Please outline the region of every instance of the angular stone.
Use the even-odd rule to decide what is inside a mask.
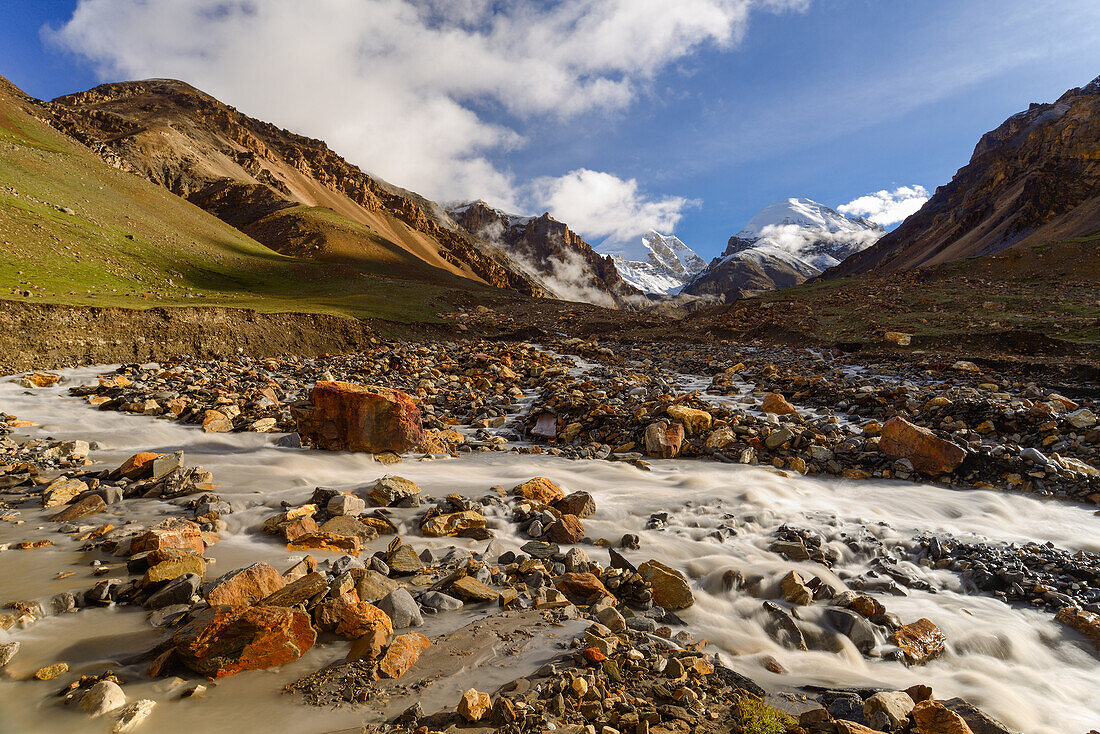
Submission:
[[[315,644],[316,636],[308,615],[303,612],[281,607],[259,607],[217,606],[199,612],[193,620],[176,631],[173,640],[178,657],[189,669],[214,679],[248,670],[257,670],[288,663],[298,659]]]
[[[402,544],[392,552],[386,560],[390,569],[394,574],[403,575],[411,575],[423,570],[424,566],[422,562],[412,547],[406,544]]]
[[[397,476],[385,476],[377,480],[367,495],[367,500],[374,506],[388,507],[396,505],[409,498],[419,496],[420,488],[413,481]]]
[[[736,435],[730,428],[720,428],[711,432],[707,437],[704,443],[704,448],[712,450],[717,450],[724,449],[736,443],[737,439]]]
[[[21,378],[20,383],[23,387],[32,388],[40,388],[53,386],[61,381],[61,376],[54,373],[40,371],[28,372]]]
[[[349,638],[356,639],[380,629],[387,637],[393,634],[393,625],[388,615],[380,609],[372,604],[362,601],[340,605],[338,611],[338,622],[335,629],[336,634]]]
[[[441,612],[452,611],[460,608],[464,605],[461,600],[440,592],[429,591],[422,595],[420,599],[421,606],[428,612]]]
[[[266,562],[260,562],[244,568],[232,571],[216,579],[205,594],[206,601],[212,606],[224,605],[245,606],[253,604],[286,587],[286,582],[276,569]]]
[[[169,518],[162,521],[148,530],[134,537],[130,546],[130,555],[157,550],[174,549],[201,554],[206,550],[201,530],[197,524],[188,520],[180,518]]]
[[[126,734],[135,730],[147,719],[155,707],[156,701],[148,699],[142,699],[125,706],[119,713],[116,723],[112,730],[112,734]]]
[[[53,679],[69,670],[69,664],[62,662],[45,666],[37,670],[34,674],[35,679],[44,681]]]
[[[458,713],[468,722],[473,723],[479,721],[483,718],[490,712],[492,707],[490,695],[484,692],[480,692],[472,688],[467,690],[463,693],[458,706]]]
[[[1064,607],[1056,613],[1056,619],[1084,635],[1096,648],[1100,651],[1100,615],[1075,607]]]
[[[779,415],[786,415],[799,416],[797,408],[789,402],[782,394],[773,392],[766,395],[761,404],[761,410],[766,413],[771,413]]]
[[[204,575],[207,567],[206,560],[201,556],[190,553],[176,553],[172,557],[154,564],[147,569],[142,580],[142,586],[154,585],[174,580],[186,574],[193,574],[199,577]]]
[[[656,458],[674,458],[679,455],[684,437],[684,429],[681,423],[668,424],[663,422],[655,422],[647,426],[644,436],[647,455]]]
[[[554,579],[555,588],[573,603],[581,605],[591,605],[604,598],[615,598],[606,588],[597,576],[591,573],[568,572]]]
[[[938,437],[930,430],[913,424],[898,416],[894,416],[882,426],[878,447],[883,454],[908,459],[916,470],[933,475],[952,472],[962,463],[966,456],[966,450],[952,442]]]
[[[689,607],[694,604],[694,597],[690,585],[685,577],[679,572],[656,560],[650,560],[638,567],[638,571],[644,580],[651,585],[654,602],[666,609],[674,611]]]
[[[584,537],[584,528],[582,523],[575,515],[569,514],[563,514],[559,519],[549,525],[546,529],[546,535],[552,540],[560,544],[575,544],[580,542]]]
[[[349,494],[342,493],[330,499],[326,508],[330,515],[337,516],[348,516],[357,515],[365,510],[366,504],[364,500]]]
[[[594,515],[596,511],[596,505],[592,495],[587,492],[581,491],[576,491],[555,502],[553,506],[563,514],[573,515],[579,518],[585,518]]]
[[[5,667],[15,656],[18,652],[21,646],[20,641],[12,641],[10,642],[0,643],[0,668]]]
[[[935,700],[927,700],[919,703],[912,709],[912,718],[919,734],[973,734],[972,730],[961,716]]]
[[[91,718],[97,718],[102,715],[119,708],[125,704],[126,698],[122,688],[115,682],[108,680],[103,680],[94,684],[84,693],[79,702],[80,709],[89,714]]]
[[[368,569],[363,574],[362,578],[357,582],[356,589],[359,598],[364,602],[374,603],[386,597],[396,589],[401,588],[397,582],[376,571]]]
[[[421,526],[421,530],[426,536],[435,537],[453,536],[470,529],[477,528],[485,528],[487,524],[486,518],[479,513],[471,510],[458,512],[436,516],[428,519]]]
[[[871,725],[883,731],[894,731],[904,727],[915,704],[913,700],[907,693],[900,691],[881,691],[866,699],[864,703],[864,714]]]
[[[296,551],[305,550],[319,550],[343,553],[357,556],[360,552],[361,546],[358,538],[353,536],[337,535],[324,532],[318,532],[300,536],[287,543],[288,550]]]
[[[265,606],[294,607],[310,599],[327,590],[328,582],[324,574],[312,572],[293,580],[261,600],[259,604]]]
[[[395,637],[379,664],[379,671],[385,678],[399,678],[413,666],[419,658],[432,644],[424,635],[416,632],[410,632]]]
[[[808,605],[812,603],[813,599],[813,591],[806,585],[805,580],[797,571],[791,570],[780,580],[780,588],[785,600],[796,605]]]
[[[209,433],[219,433],[232,431],[233,425],[230,418],[220,411],[211,409],[204,411],[202,426],[203,431]]]
[[[892,634],[891,641],[903,651],[908,661],[914,664],[922,664],[937,657],[943,653],[946,647],[946,637],[936,625],[926,618],[921,618],[915,622],[904,625]]]
[[[88,485],[79,479],[69,478],[59,478],[48,485],[43,493],[43,508],[53,508],[65,505],[89,489]]]
[[[89,493],[67,506],[62,510],[49,518],[53,522],[68,522],[83,517],[107,511],[107,503],[97,494]]]
[[[378,453],[390,451],[400,454],[412,449],[424,439],[420,411],[410,396],[402,391],[347,382],[320,381],[311,390],[308,404],[292,405],[292,413],[296,420],[298,433],[313,443],[316,448],[327,450],[345,450]]]
[[[512,495],[543,504],[552,504],[565,496],[561,489],[549,479],[545,477],[536,477],[513,487],[511,491]]]
[[[185,574],[172,581],[154,593],[145,601],[144,608],[154,610],[174,605],[189,604],[192,597],[198,592],[201,582],[201,577],[194,574]]]
[[[474,603],[495,601],[498,597],[498,592],[490,588],[480,581],[471,576],[464,576],[453,583],[450,588],[451,592],[459,598],[465,601]]]
[[[703,410],[695,409],[680,405],[671,405],[665,410],[670,417],[683,423],[687,431],[688,435],[698,435],[705,431],[709,430],[712,424],[712,418],[711,414]]]

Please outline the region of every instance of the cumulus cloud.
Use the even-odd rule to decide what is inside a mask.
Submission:
[[[863,216],[875,223],[884,227],[900,222],[920,209],[929,197],[928,189],[919,185],[898,187],[893,191],[882,190],[859,197],[849,203],[837,207],[837,211],[848,216]]]
[[[652,229],[667,233],[674,230],[687,208],[699,205],[698,201],[676,196],[651,198],[642,193],[635,178],[625,180],[608,173],[584,169],[578,169],[559,177],[537,179],[530,186],[530,199],[544,203],[551,215],[592,238],[605,240],[600,251],[628,256],[643,234]]]
[[[563,0],[555,2],[472,0],[80,0],[67,23],[44,33],[54,43],[88,58],[103,78],[173,77],[183,79],[253,115],[325,141],[370,172],[437,199],[483,198],[510,209],[519,206],[515,176],[492,161],[493,154],[525,144],[524,128],[536,117],[564,120],[583,113],[625,110],[657,72],[705,47],[727,48],[739,42],[754,7],[770,11],[804,7],[806,0]]]

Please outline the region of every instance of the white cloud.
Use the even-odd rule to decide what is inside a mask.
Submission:
[[[102,78],[173,77],[183,79],[250,114],[325,141],[364,169],[436,199],[482,198],[513,209],[518,204],[514,176],[490,162],[491,154],[525,144],[523,126],[535,116],[566,119],[584,113],[626,109],[652,75],[705,46],[728,48],[742,38],[751,9],[803,8],[807,0],[564,0],[555,2],[467,0],[80,0],[68,23],[45,34],[56,43],[91,60]]]
[[[847,204],[837,207],[837,211],[848,216],[863,216],[875,223],[885,227],[900,222],[920,209],[929,197],[927,189],[919,185],[898,187],[893,191],[882,190],[859,197]]]
[[[575,230],[597,240],[607,238],[600,248],[602,252],[630,255],[632,245],[636,246],[642,235],[652,228],[665,233],[673,231],[687,208],[699,205],[698,201],[676,196],[653,199],[641,193],[636,179],[624,180],[608,173],[584,169],[578,169],[559,177],[538,179],[531,184],[529,196],[532,201],[541,202],[554,217],[566,223]]]

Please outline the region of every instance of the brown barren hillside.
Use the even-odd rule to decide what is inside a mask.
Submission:
[[[340,157],[322,141],[307,138],[250,117],[181,81],[159,79],[105,84],[88,91],[56,98],[50,105],[59,127],[98,152],[106,161],[135,172],[189,200],[279,252],[347,262],[388,274],[424,279],[441,272],[532,295],[542,295],[542,288],[500,253],[455,228],[432,202],[376,179]]]
[[[853,255],[825,273],[823,277],[832,278],[866,272],[890,272],[943,263],[954,259],[994,253],[1013,247],[1024,247],[1080,237],[1100,229],[1100,77],[1084,87],[1070,90],[1052,104],[1033,104],[981,138],[969,163],[959,170],[951,182],[937,189],[933,197],[917,212],[867,250]]]

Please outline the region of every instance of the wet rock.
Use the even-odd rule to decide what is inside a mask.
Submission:
[[[553,506],[563,514],[575,516],[582,519],[593,515],[596,511],[596,505],[594,500],[589,492],[577,491],[570,494],[555,502]]]
[[[156,702],[149,699],[142,699],[125,706],[119,713],[117,721],[112,730],[112,734],[126,734],[139,728],[153,711]]]
[[[97,494],[89,493],[68,505],[64,509],[50,517],[51,522],[68,522],[83,517],[107,511],[107,503]]]
[[[412,547],[406,544],[402,544],[390,553],[387,557],[386,561],[392,573],[399,575],[411,575],[423,570],[424,566],[422,562]]]
[[[884,424],[878,446],[880,451],[888,455],[908,459],[916,470],[932,475],[952,472],[962,463],[966,456],[966,450],[954,443],[938,437],[931,430],[913,424],[899,416],[894,416]]]
[[[564,498],[564,494],[560,488],[549,479],[545,477],[536,477],[514,487],[511,492],[512,495],[543,504],[552,504]]]
[[[944,652],[946,645],[946,637],[935,624],[926,618],[922,618],[912,623],[904,625],[893,633],[890,640],[901,649],[910,663],[917,664],[922,664],[939,656]]]
[[[326,507],[329,514],[335,516],[346,516],[357,515],[365,510],[366,504],[364,500],[349,494],[342,493],[330,499]]]
[[[0,668],[5,667],[15,656],[19,651],[21,644],[19,641],[12,641],[8,642],[0,643]]]
[[[546,529],[546,536],[555,542],[561,544],[575,544],[580,542],[584,537],[584,528],[582,523],[575,515],[569,514],[563,514],[559,519],[549,525]]]
[[[397,636],[389,647],[379,664],[379,670],[382,675],[388,678],[398,678],[405,674],[416,662],[424,651],[428,649],[432,643],[422,634],[415,632],[410,632],[405,634]]]
[[[413,481],[397,476],[385,476],[377,480],[367,495],[367,500],[374,506],[388,507],[398,505],[420,494],[420,488]]]
[[[55,508],[69,503],[89,489],[88,485],[79,479],[69,478],[59,478],[48,485],[43,493],[43,508]]]
[[[338,635],[352,639],[356,639],[369,634],[380,632],[387,637],[391,636],[393,632],[393,624],[389,617],[382,610],[370,603],[359,601],[353,601],[354,595],[340,597],[332,602],[332,612],[336,620],[335,631]]]
[[[883,691],[874,694],[864,701],[864,712],[867,719],[872,726],[880,730],[890,732],[904,728],[910,713],[914,707],[915,703],[907,693],[898,691]]]
[[[377,529],[363,523],[359,518],[348,515],[339,515],[328,520],[319,527],[306,534],[318,534],[322,535],[354,537],[363,545],[377,538],[379,534]],[[288,526],[288,539],[290,539],[291,532]]]
[[[221,411],[211,409],[204,412],[202,423],[202,431],[209,433],[216,433],[231,432],[233,428],[232,420]]]
[[[144,605],[146,609],[154,610],[177,604],[187,604],[198,591],[201,583],[201,577],[193,573],[187,573],[170,582],[160,589],[149,596]]]
[[[651,585],[653,601],[657,604],[666,609],[674,611],[687,608],[694,604],[694,597],[689,583],[685,577],[679,572],[656,560],[650,560],[638,567],[638,572],[647,583]]]
[[[383,387],[375,387],[356,383],[333,381],[321,381],[310,392],[308,403],[296,404],[291,409],[297,424],[297,432],[319,449],[360,451],[372,453],[393,452],[400,454],[412,449],[424,439],[420,410],[407,393]]]
[[[356,585],[357,594],[362,601],[374,603],[384,598],[400,587],[397,582],[374,570],[368,569],[363,574]]]
[[[38,669],[34,674],[35,679],[43,681],[50,680],[61,675],[69,670],[69,664],[62,662],[45,666]]]
[[[498,597],[498,593],[475,578],[471,576],[464,576],[451,584],[450,591],[457,597],[465,601],[474,603],[495,601]]]
[[[189,669],[214,679],[248,670],[257,670],[292,662],[312,648],[316,641],[316,635],[308,615],[303,612],[281,607],[258,607],[218,606],[201,611],[188,623],[176,631],[172,638],[177,656]]]
[[[437,612],[453,611],[462,607],[462,601],[441,592],[430,591],[423,594],[420,599],[420,604],[426,611]]]
[[[322,531],[315,533],[311,533],[299,536],[287,543],[287,548],[292,551],[303,550],[318,550],[358,555],[361,548],[359,537],[335,534]]]
[[[458,706],[458,712],[466,721],[471,723],[478,722],[490,712],[492,706],[490,697],[488,693],[480,692],[472,688],[467,690],[463,693]]]
[[[813,601],[813,591],[806,585],[806,581],[797,571],[791,570],[780,581],[780,589],[784,599],[793,604],[798,605],[810,605]]]
[[[667,423],[662,421],[653,423],[647,426],[644,435],[646,454],[652,457],[665,459],[674,458],[679,455],[684,439],[684,429],[681,423]]]
[[[696,409],[681,405],[671,405],[665,410],[672,419],[682,422],[689,435],[698,435],[709,430],[712,424],[712,418],[711,414],[703,410]]]
[[[203,557],[191,553],[173,552],[168,558],[154,562],[146,571],[142,580],[142,586],[156,585],[176,579],[186,574],[193,575],[200,578],[205,574],[207,566],[206,561]],[[157,554],[150,554],[150,560],[155,561]]]
[[[837,608],[829,608],[825,610],[824,617],[839,633],[849,638],[856,647],[862,654],[867,655],[877,646],[878,640],[874,625],[862,616],[850,610]]]
[[[61,380],[61,376],[54,373],[39,371],[35,371],[25,374],[20,380],[20,385],[29,388],[40,388],[49,387],[57,384]]]
[[[555,588],[563,594],[573,603],[583,605],[590,605],[604,598],[614,598],[597,576],[591,573],[566,573],[553,580]]]
[[[206,550],[201,530],[196,523],[180,518],[169,518],[160,522],[152,528],[134,537],[130,546],[130,555],[157,550],[168,550],[173,549],[201,554]]]
[[[919,734],[974,734],[971,729],[960,715],[952,711],[937,701],[929,700],[917,704],[912,711],[912,716]]]
[[[421,526],[421,530],[426,536],[435,537],[453,536],[475,528],[486,528],[487,519],[480,513],[470,510],[440,515],[426,519]]]
[[[394,628],[420,627],[424,622],[419,606],[408,591],[403,588],[397,588],[377,602],[377,606],[391,618]]]
[[[766,413],[771,413],[779,415],[786,415],[799,416],[797,408],[789,402],[782,394],[773,392],[767,394],[761,403],[761,410]]]
[[[116,683],[110,680],[101,680],[93,685],[84,693],[79,702],[80,709],[89,714],[91,718],[95,718],[119,708],[125,704],[126,697],[121,687]]]
[[[293,580],[268,595],[258,603],[263,606],[294,607],[313,598],[327,590],[329,583],[323,574],[316,572],[312,572]]]
[[[204,596],[211,606],[225,605],[242,606],[250,605],[266,598],[286,585],[286,581],[275,568],[265,562],[260,562],[244,568],[232,571],[213,581]]]
[[[1057,620],[1076,630],[1086,637],[1096,648],[1100,651],[1100,615],[1078,608],[1067,606],[1059,610],[1056,615]]]

